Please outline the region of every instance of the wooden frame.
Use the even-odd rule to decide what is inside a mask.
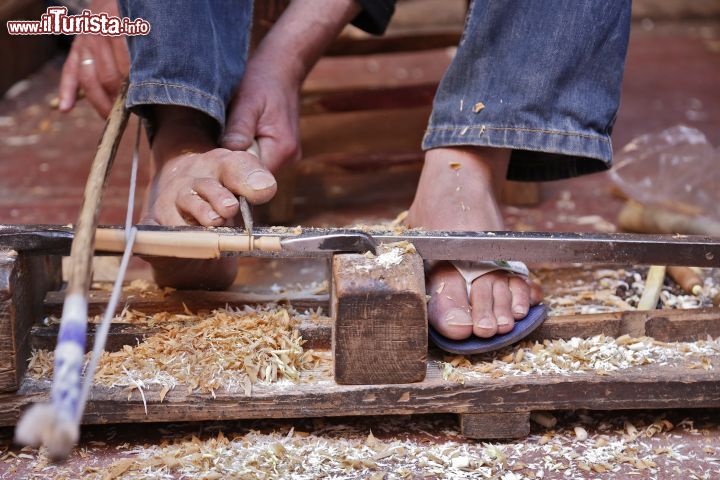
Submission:
[[[586,408],[604,410],[624,409],[720,407],[720,362],[713,359],[713,370],[651,364],[607,374],[543,375],[467,378],[463,384],[443,379],[440,363],[443,353],[430,349],[424,380],[402,384],[340,385],[330,375],[318,373],[313,383],[301,383],[290,389],[274,385],[256,385],[252,397],[216,391],[216,396],[188,393],[183,387],[170,391],[161,403],[159,387],[145,390],[148,412],[138,394],[128,400],[126,391],[97,386],[92,389],[84,423],[111,423],[362,415],[453,413],[460,415],[462,435],[473,438],[498,438],[521,437],[529,432],[529,414],[534,411]],[[19,390],[0,394],[0,425],[13,425],[26,406],[49,396],[50,380],[34,380],[21,374],[30,348],[53,348],[58,326],[45,326],[39,321],[47,314],[59,315],[63,294],[52,290],[57,288],[59,257],[30,255],[4,252],[0,264],[7,278],[16,278],[12,290],[5,289],[0,312],[0,346],[12,342],[18,352],[12,372]],[[662,341],[685,341],[720,336],[720,308],[694,310],[638,311],[552,317],[530,337],[536,340],[607,335],[651,336]],[[297,308],[329,308],[331,295],[257,295],[228,292],[173,292],[125,298],[130,307],[149,313],[160,311],[181,311],[186,307],[193,309],[284,301]],[[152,334],[153,328],[135,324],[113,324],[107,350],[116,350]],[[331,347],[332,321],[307,321],[299,329],[311,348],[326,349]],[[107,300],[107,291],[94,291],[90,301],[90,314],[98,314]],[[44,309],[38,306],[37,299],[45,295]],[[26,337],[15,333],[24,329]],[[26,312],[19,316],[8,312]]]

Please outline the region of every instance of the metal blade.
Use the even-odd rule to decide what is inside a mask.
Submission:
[[[376,253],[376,243],[373,237],[363,232],[348,230],[335,230],[330,233],[313,233],[312,231],[295,236],[288,237],[281,239],[282,254],[297,254],[297,256],[329,256],[335,253],[363,253],[368,252]]]
[[[720,238],[705,237],[701,236],[575,233],[501,232],[408,232],[401,235],[386,233],[373,234],[373,238],[379,243],[406,241],[413,243],[420,255],[426,260],[517,260],[532,263],[566,263],[640,265],[676,265],[706,267],[720,267]]]

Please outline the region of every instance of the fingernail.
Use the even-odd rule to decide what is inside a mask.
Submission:
[[[257,171],[250,174],[247,178],[247,182],[249,186],[255,190],[264,190],[270,188],[276,184],[274,177],[270,174],[264,171]]]
[[[223,137],[223,143],[225,143],[245,145],[250,142],[248,140],[244,135],[233,134],[229,134]]]
[[[504,326],[508,325],[513,321],[510,317],[504,316],[498,316],[497,319],[497,325],[500,326]]]
[[[472,320],[469,314],[465,310],[457,308],[455,308],[448,311],[443,318],[443,323],[449,326],[472,326]]]
[[[67,110],[71,107],[71,103],[70,100],[66,98],[62,98],[59,104],[59,109],[65,111],[63,110]]]
[[[235,206],[239,203],[237,199],[233,198],[226,198],[222,203],[223,206],[227,207],[231,207]]]

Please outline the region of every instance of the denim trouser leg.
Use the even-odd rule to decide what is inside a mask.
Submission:
[[[252,0],[199,1],[195,0],[118,0],[122,15],[132,18],[142,17],[151,24],[151,33],[147,36],[129,37],[129,45],[131,61],[130,82],[127,105],[142,112],[142,107],[152,105],[173,105],[190,107],[205,113],[217,121],[220,127],[224,127],[227,105],[244,72],[248,50],[252,17]]]
[[[552,180],[608,169],[612,159],[610,135],[619,104],[621,84],[629,33],[631,1],[563,0],[541,1],[493,0],[474,0],[469,13],[464,34],[455,57],[439,87],[423,145],[424,149],[465,145],[498,147],[513,149],[507,178],[518,180]]]

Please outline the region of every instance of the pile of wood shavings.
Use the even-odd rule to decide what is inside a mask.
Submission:
[[[463,479],[492,478],[507,480],[554,478],[605,478],[628,478],[635,475],[654,478],[716,478],[720,470],[717,447],[711,446],[710,430],[698,431],[689,419],[674,424],[662,416],[652,420],[613,418],[610,423],[581,413],[579,422],[589,428],[566,426],[532,435],[521,441],[499,444],[464,441],[453,429],[439,432],[425,421],[411,428],[429,434],[428,427],[434,434],[432,440],[413,436],[378,438],[365,428],[348,425],[335,425],[313,432],[285,428],[267,432],[251,431],[240,434],[187,435],[155,446],[146,446],[121,453],[126,456],[104,470],[88,465],[85,471],[87,478],[120,479],[228,478],[251,479],[312,479],[317,478],[391,480],[411,478]],[[45,471],[61,476],[61,471],[43,461],[44,455],[38,455],[37,464]],[[404,428],[394,418],[385,421],[395,430],[407,431],[407,419],[403,420]],[[696,439],[694,448],[670,438]],[[26,457],[34,457],[29,450]]]
[[[567,278],[555,279],[560,285],[547,285],[552,279],[552,271],[540,275],[539,283],[551,287],[551,291],[543,300],[550,308],[550,315],[592,314],[597,313],[635,310],[645,288],[646,267],[636,269],[599,269],[588,272],[580,270],[579,274],[582,278],[576,279],[574,283]],[[718,270],[706,269],[702,295],[698,296],[688,294],[667,277],[660,296],[660,307],[666,309],[691,309],[711,306],[713,297],[720,292],[720,285],[716,278]]]
[[[713,369],[712,359],[720,358],[720,339],[694,342],[665,343],[646,337],[633,338],[627,335],[616,338],[600,335],[587,339],[573,338],[569,340],[546,340],[542,343],[534,342],[523,342],[517,346],[509,347],[494,353],[489,357],[467,358],[463,356],[447,357],[440,364],[445,379],[462,383],[468,377],[484,377],[523,376],[535,374],[544,375],[567,375],[589,373],[605,375],[615,371],[650,364],[668,365],[683,362],[690,368]]]
[[[218,309],[208,313],[193,314],[189,311],[184,315],[162,313],[147,317],[137,312],[126,312],[125,316],[141,318],[155,318],[154,323],[162,332],[149,336],[135,347],[127,346],[116,352],[104,353],[99,363],[94,383],[110,387],[125,387],[131,395],[136,388],[142,394],[143,390],[154,385],[160,387],[160,401],[172,389],[180,385],[186,386],[190,392],[209,393],[213,395],[220,389],[230,392],[244,391],[245,395],[251,395],[252,385],[258,382],[299,381],[301,372],[316,368],[320,362],[327,362],[326,358],[302,347],[303,341],[297,329],[301,317],[286,308],[267,306],[257,308],[245,307],[241,309]],[[53,353],[43,350],[33,352],[28,371],[35,378],[46,378],[52,374]]]
[[[138,295],[142,297],[157,296],[165,297],[176,290],[167,286],[162,288],[151,282],[144,279],[136,279],[128,284],[123,286],[122,291],[125,295]],[[92,289],[110,292],[113,290],[114,284],[111,282],[94,282],[92,285]]]

